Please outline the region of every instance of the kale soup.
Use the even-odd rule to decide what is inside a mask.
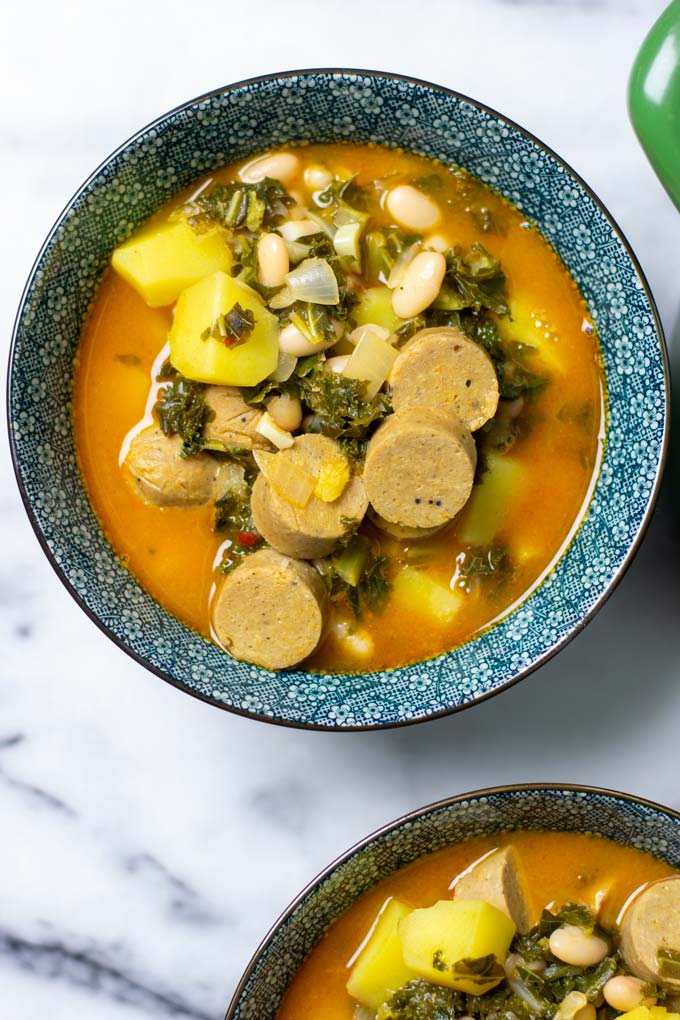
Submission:
[[[554,250],[522,213],[467,172],[398,150],[340,144],[285,149],[226,167],[198,180],[114,252],[84,328],[76,365],[73,411],[78,456],[91,503],[114,549],[144,588],[171,613],[239,659],[275,670],[300,664],[317,671],[366,672],[421,661],[458,646],[502,617],[535,587],[567,546],[584,512],[597,472],[604,434],[604,389],[597,338],[585,302]]]
[[[624,1013],[631,1020],[676,1020],[680,975],[680,875],[651,855],[593,835],[540,831],[522,831],[475,838],[427,855],[381,881],[335,920],[296,973],[277,1011],[277,1020],[610,1020]]]

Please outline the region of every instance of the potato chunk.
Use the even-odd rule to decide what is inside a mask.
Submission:
[[[417,976],[404,962],[401,941],[398,933],[399,923],[410,914],[412,908],[396,898],[390,898],[381,910],[355,961],[347,986],[348,994],[374,1011],[395,992]]]
[[[482,994],[495,986],[504,975],[501,967],[494,967],[494,972],[475,973],[467,964],[493,955],[497,964],[503,966],[516,927],[507,915],[492,905],[480,900],[453,901],[443,900],[428,908],[414,910],[400,922],[399,931],[405,964],[428,981],[472,994]]]
[[[205,383],[229,386],[254,386],[275,370],[278,364],[278,323],[276,317],[267,311],[257,292],[219,270],[183,292],[178,300],[173,324],[170,334],[170,357],[175,368],[187,378]],[[203,337],[206,331],[211,329],[221,316],[231,311],[237,303],[242,310],[252,312],[255,322],[254,328],[244,343],[229,348],[221,338]]]
[[[231,252],[220,230],[211,230],[198,234],[184,221],[167,224],[134,237],[117,248],[112,255],[112,267],[135,289],[150,306],[159,307],[174,303],[183,290],[218,270],[228,270],[232,263]]]

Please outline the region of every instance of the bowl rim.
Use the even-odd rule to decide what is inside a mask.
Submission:
[[[317,67],[277,72],[250,77],[209,91],[182,103],[163,113],[135,132],[105,157],[73,194],[51,227],[32,265],[22,292],[14,322],[9,350],[6,389],[6,417],[11,459],[22,502],[32,528],[47,559],[60,581],[82,611],[115,645],[140,665],[178,690],[212,706],[245,718],[296,729],[326,732],[356,732],[402,728],[459,713],[506,691],[544,665],[575,638],[596,615],[618,586],[637,553],[651,521],[660,490],[667,458],[670,432],[671,389],[669,359],[664,330],[653,295],[645,274],[625,234],[600,198],[571,165],[530,131],[494,108],[453,89],[413,76],[388,71],[335,67]],[[20,327],[29,292],[46,250],[62,226],[72,206],[108,165],[131,145],[171,117],[200,103],[248,86],[278,80],[319,75],[358,76],[401,82],[431,90],[470,105],[497,118],[530,141],[565,169],[596,205],[612,228],[637,274],[650,309],[659,346],[664,382],[663,390],[665,425],[654,481],[643,519],[626,555],[604,591],[586,614],[559,640],[534,661],[492,690],[465,701],[433,713],[395,721],[332,726],[312,721],[284,719],[244,709],[191,689],[132,649],[91,610],[68,580],[42,532],[22,479],[18,452],[12,425],[12,393],[14,374],[18,368],[16,352]]]
[[[653,809],[680,823],[680,812],[652,800],[604,787],[576,784],[548,783],[509,784],[487,787],[447,797],[406,813],[396,819],[381,826],[340,854],[311,880],[294,898],[269,928],[252,955],[230,1000],[223,1020],[232,1020],[240,999],[262,956],[268,949],[281,928],[292,916],[305,899],[340,867],[375,841],[404,826],[432,814],[468,800],[476,800],[499,794],[560,792],[602,796]]]

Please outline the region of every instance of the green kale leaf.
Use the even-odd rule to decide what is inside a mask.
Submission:
[[[205,447],[203,433],[205,424],[213,418],[213,413],[203,396],[204,388],[201,384],[194,382],[176,374],[170,384],[160,389],[157,402],[154,408],[162,431],[168,436],[179,434],[183,441],[181,456],[187,458],[195,455]]]

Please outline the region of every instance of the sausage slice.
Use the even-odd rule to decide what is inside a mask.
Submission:
[[[518,861],[513,846],[496,851],[484,858],[469,871],[464,873],[454,885],[454,899],[465,900],[482,900],[491,904],[501,910],[509,916],[520,933],[526,933],[531,927],[531,915],[524,884],[520,876]]]
[[[256,431],[263,413],[244,402],[238,387],[233,387],[212,385],[205,388],[204,399],[215,415],[204,427],[205,440],[222,442],[227,450],[231,448],[250,450],[254,447],[271,449],[269,442]]]
[[[268,543],[279,552],[301,559],[315,559],[329,555],[340,538],[347,534],[365,515],[368,503],[362,479],[356,475],[352,475],[343,492],[335,501],[328,504],[313,494],[305,508],[295,507],[275,491],[261,473],[254,483],[251,502],[254,525]],[[276,454],[277,458],[285,458],[316,479],[322,466],[331,458],[337,459],[340,448],[334,440],[318,434],[307,434],[296,437],[293,447]]]
[[[132,440],[125,462],[134,480],[137,489],[144,499],[159,506],[195,506],[209,503],[213,496],[213,490],[218,468],[217,461],[204,453],[188,458],[181,458],[182,440],[178,435],[167,437],[158,426],[152,426],[143,430]]]
[[[680,977],[674,977],[665,972],[662,955],[665,949],[680,953],[680,874],[651,883],[636,899],[626,911],[622,924],[621,947],[622,954],[631,971],[642,980],[661,984],[675,992],[680,992]]]
[[[390,522],[381,517],[374,511],[372,507],[369,507],[367,517],[379,529],[395,538],[410,541],[415,541],[432,537],[440,532],[447,524],[440,525],[432,528],[417,528]]]
[[[436,528],[450,521],[463,507],[471,494],[476,464],[476,448],[470,432],[455,419],[430,408],[405,407],[386,418],[370,440],[365,461],[363,479],[371,507],[387,522],[410,528]]]
[[[498,382],[494,366],[485,350],[459,330],[452,327],[436,327],[418,331],[403,347],[393,366],[389,379],[394,410],[409,406],[430,406],[453,412],[472,431],[477,430],[495,414],[499,398]]]
[[[213,604],[212,621],[215,634],[221,643],[235,658],[273,670],[285,669],[302,661],[314,651],[322,637],[327,617],[328,598],[325,584],[319,573],[310,565],[282,555],[270,549],[262,549],[252,554],[225,578]]]

